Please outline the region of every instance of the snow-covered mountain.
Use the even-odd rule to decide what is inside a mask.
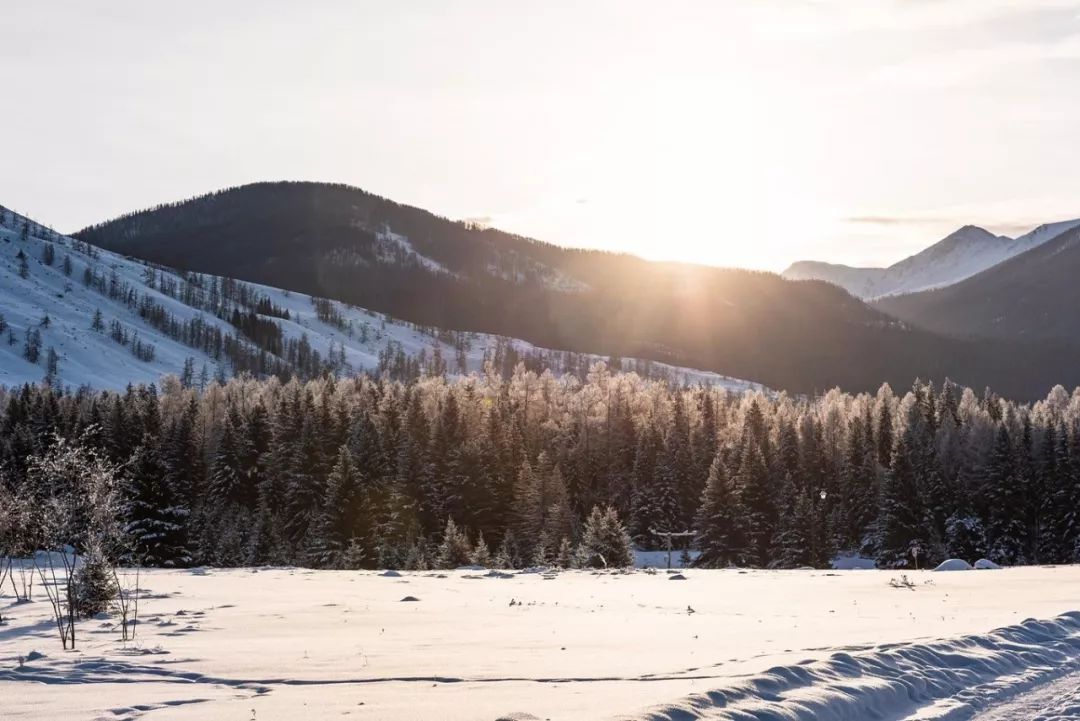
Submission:
[[[839,285],[858,297],[869,300],[886,296],[910,293],[951,285],[983,271],[1019,254],[1038,246],[1063,232],[1080,225],[1079,219],[1041,225],[1028,233],[1017,238],[997,236],[982,228],[970,225],[964,226],[933,245],[886,268],[861,268],[815,261],[798,261],[782,273],[784,277],[795,280],[818,279]]]
[[[164,374],[177,374],[195,383],[244,371],[262,375],[313,375],[328,371],[343,375],[361,372],[384,372],[403,377],[422,369],[443,368],[450,373],[481,371],[488,360],[500,368],[512,367],[518,361],[559,372],[581,372],[601,357],[539,348],[520,340],[489,334],[450,331],[420,326],[340,302],[217,276],[181,271],[119,255],[56,232],[0,206],[0,387],[48,381],[59,386],[121,389],[130,383],[157,382]],[[632,359],[623,361],[623,368],[680,382],[718,384],[739,392],[758,385],[709,372]]]

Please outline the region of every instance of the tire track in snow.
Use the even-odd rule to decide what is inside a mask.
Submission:
[[[974,717],[971,721],[1080,721],[1080,672],[1070,674],[1038,687],[1029,692],[1023,693],[1004,703],[992,707]]]
[[[851,721],[867,719],[889,719],[895,721],[965,721],[993,708],[1005,708],[1005,702],[1066,676],[1080,679],[1080,612],[1073,612],[1049,621],[1029,620],[988,633],[932,642],[900,644],[860,654],[836,653],[824,660],[774,668],[719,689],[694,695],[620,719],[643,721]],[[1080,719],[1080,702],[1080,694],[1074,692],[1075,702],[1063,701],[1063,713],[1031,716],[1032,721]],[[1001,716],[1000,720],[1025,717]]]

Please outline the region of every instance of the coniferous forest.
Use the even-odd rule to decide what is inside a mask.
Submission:
[[[472,561],[505,567],[573,563],[589,518],[620,519],[638,547],[660,548],[657,532],[695,530],[700,566],[826,567],[837,554],[860,554],[885,567],[927,566],[949,557],[988,558],[1002,564],[1073,562],[1080,554],[1080,394],[1055,387],[1043,402],[1020,404],[953,385],[916,382],[910,390],[853,395],[836,390],[815,398],[763,393],[739,395],[715,388],[684,387],[609,370],[598,362],[584,379],[525,370],[458,377],[426,376],[406,382],[368,377],[284,382],[239,378],[194,389],[169,376],[159,386],[129,387],[126,392],[62,392],[44,385],[0,390],[0,491],[30,499],[42,494],[28,468],[62,439],[88,446],[121,469],[124,529],[131,540],[130,560],[153,566],[292,564],[330,568],[427,568]]]

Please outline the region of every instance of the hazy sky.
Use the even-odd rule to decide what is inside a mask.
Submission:
[[[1080,2],[983,0],[663,2],[362,1],[320,2],[58,2],[10,3],[0,57],[2,165],[0,203],[66,231],[137,208],[260,179],[302,179],[344,182],[452,217],[484,219],[496,226],[563,244],[626,250],[640,255],[779,270],[801,257],[859,264],[891,263],[969,222],[1011,235],[1043,222],[1080,215]]]

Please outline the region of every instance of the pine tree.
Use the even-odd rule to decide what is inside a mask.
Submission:
[[[698,534],[697,541],[700,553],[696,564],[707,567],[724,567],[730,565],[744,565],[746,560],[745,516],[738,490],[727,473],[721,457],[717,455],[711,464],[696,523]]]
[[[487,568],[492,567],[493,561],[493,557],[485,540],[482,531],[478,535],[477,540],[470,559],[471,564]]]
[[[1028,536],[1023,510],[1026,506],[1023,489],[1018,481],[1012,441],[1006,425],[1002,424],[999,429],[997,439],[987,469],[985,490],[988,514],[985,523],[988,558],[1002,565],[1015,565],[1024,563]]]
[[[443,537],[438,550],[436,561],[439,568],[451,569],[470,564],[473,553],[465,531],[458,528],[451,518],[447,523],[443,533]]]
[[[608,507],[602,509],[598,506],[593,508],[585,522],[579,553],[583,567],[623,568],[633,566],[634,560],[630,535],[619,519],[615,509]]]
[[[741,450],[741,464],[734,483],[738,489],[742,505],[745,510],[746,560],[749,565],[756,567],[768,567],[770,560],[770,548],[776,528],[776,512],[774,490],[759,446],[750,435]]]
[[[921,553],[927,546],[926,528],[927,514],[916,468],[916,456],[911,444],[911,432],[906,432],[898,438],[892,457],[890,468],[886,474],[882,494],[882,505],[879,517],[878,565],[889,568],[898,567],[903,568],[915,565],[915,553]]]
[[[339,449],[336,462],[326,482],[326,492],[313,537],[310,542],[309,557],[319,566],[329,568],[347,568],[346,560],[356,563],[358,553],[363,556],[362,541],[358,536],[370,525],[360,523],[359,515],[361,511],[357,474],[349,448],[343,444]]]
[[[136,559],[145,566],[175,567],[188,565],[191,559],[187,543],[186,525],[189,517],[188,509],[166,478],[166,470],[153,438],[146,436],[132,459],[128,472],[129,504],[126,532],[132,540]]]

